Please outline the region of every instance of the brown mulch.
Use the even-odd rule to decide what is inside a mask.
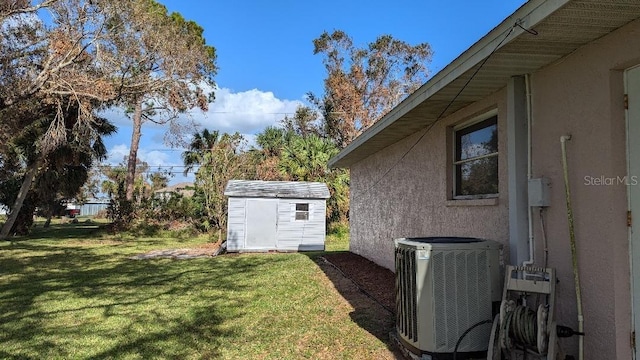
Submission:
[[[359,286],[360,289],[373,298],[391,312],[395,312],[395,276],[393,272],[388,269],[380,266],[365,258],[353,253],[347,252],[339,253],[327,254],[323,256],[325,259],[336,267],[346,276]]]

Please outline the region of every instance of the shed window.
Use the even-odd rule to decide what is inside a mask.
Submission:
[[[305,221],[309,220],[309,204],[307,203],[296,203],[295,208],[295,220]]]
[[[459,199],[493,197],[497,196],[498,192],[498,139],[497,116],[493,116],[487,119],[454,131],[455,141],[455,156],[453,164],[455,185],[454,190],[454,198]]]

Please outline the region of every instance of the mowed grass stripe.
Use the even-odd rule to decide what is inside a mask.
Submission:
[[[89,227],[58,226],[53,233],[35,234],[32,238],[0,244],[0,344],[0,358],[99,359],[141,359],[158,358],[193,359],[219,358],[223,359],[254,358],[275,359],[324,358],[328,359],[391,358],[386,344],[352,319],[353,307],[333,286],[316,260],[321,253],[263,254],[230,255],[192,260],[130,260],[130,256],[155,249],[188,247],[204,242],[205,238],[183,239],[168,237],[136,238],[99,233]]]

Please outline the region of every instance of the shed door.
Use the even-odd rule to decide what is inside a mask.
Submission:
[[[246,227],[246,235],[245,248],[250,249],[276,249],[277,219],[277,200],[263,199],[247,199]]]
[[[640,66],[627,70],[625,79],[626,91],[628,98],[627,123],[628,125],[627,133],[628,159],[628,180],[629,184],[634,186],[628,186],[629,202],[629,209],[633,215],[633,220],[630,232],[632,277],[632,284],[633,324],[633,331],[637,334],[640,329],[640,186],[636,183],[640,177]],[[635,359],[640,359],[640,348],[636,347],[633,351],[635,352]]]

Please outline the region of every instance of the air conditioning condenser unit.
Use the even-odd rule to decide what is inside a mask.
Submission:
[[[396,328],[398,338],[407,349],[419,357],[432,360],[451,359],[457,342],[463,333],[479,322],[492,319],[502,297],[502,280],[500,266],[502,245],[494,241],[474,238],[444,237],[425,237],[395,239],[396,295]],[[470,331],[462,340],[457,350],[457,359],[476,358],[484,356],[488,348],[491,327],[490,322],[485,326],[480,326]]]

